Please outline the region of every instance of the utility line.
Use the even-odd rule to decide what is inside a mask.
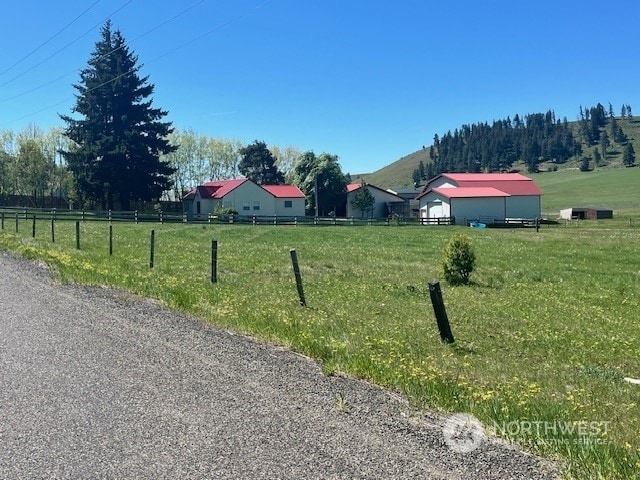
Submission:
[[[223,23],[177,47],[156,57],[148,63],[152,63],[161,59],[168,55],[220,30],[223,28],[232,24],[251,14],[274,0],[268,0]],[[46,111],[73,100],[72,96],[56,103],[34,112],[30,113],[5,124],[5,125],[19,121]],[[137,66],[107,81],[88,90],[84,93],[88,93],[116,81],[126,75],[132,73],[141,66]],[[137,40],[158,27],[155,27],[148,32],[136,38]],[[114,51],[119,50],[114,48]],[[179,13],[176,17],[180,15]]]
[[[1,76],[8,72],[39,50],[51,41],[62,33],[74,23],[78,20],[83,16],[97,4],[101,1],[97,0],[96,1],[75,18],[69,23],[56,33],[33,50],[21,58],[16,62],[0,73],[0,77]]]
[[[134,1],[132,0],[128,0],[128,1],[112,13],[111,15],[101,22],[95,25],[88,30],[83,34],[67,44],[49,56],[38,63],[2,84],[0,84],[0,88],[5,86],[20,78],[33,70],[49,60],[70,46],[86,36],[90,33],[96,28],[101,25],[112,16],[114,15]]]
[[[66,73],[48,82],[16,95],[2,99],[0,99],[0,104],[23,96],[50,85],[64,78],[81,70],[82,69],[76,69]],[[134,42],[146,36],[188,12],[205,1],[206,0],[200,0],[189,7],[163,22],[157,25],[144,33],[133,39],[130,43]],[[124,47],[120,46],[104,54],[97,59],[106,57]],[[94,29],[95,29],[97,25],[77,39],[74,42],[86,35]],[[114,14],[133,1],[131,0],[129,2],[118,9]],[[31,70],[50,58],[50,57],[34,67]],[[8,83],[7,83],[0,85],[0,88]]]

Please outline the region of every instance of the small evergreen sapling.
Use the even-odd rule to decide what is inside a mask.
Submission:
[[[475,265],[476,256],[470,240],[465,234],[455,234],[449,241],[444,249],[444,256],[442,264],[445,280],[450,284],[465,284],[469,283],[470,277]]]

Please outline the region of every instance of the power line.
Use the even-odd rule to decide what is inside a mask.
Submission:
[[[16,62],[6,69],[0,73],[0,77],[1,76],[8,72],[18,65],[47,44],[52,40],[58,36],[83,16],[97,4],[101,1],[97,0],[96,1],[75,18],[69,23],[56,33],[33,50],[21,58]]]
[[[46,62],[67,48],[86,36],[90,33],[96,28],[101,25],[112,16],[114,15],[134,1],[132,0],[128,0],[128,1],[108,16],[106,19],[92,27],[83,34],[67,44],[52,54],[35,65],[9,80],[2,84],[0,84],[0,88],[5,86],[20,78]]]
[[[154,31],[173,21],[191,10],[205,1],[206,0],[200,0],[189,7],[163,22],[157,25],[144,33],[133,39],[130,43],[134,42],[148,35]],[[74,70],[60,76],[51,81],[16,95],[2,99],[0,99],[0,104],[23,96],[50,85],[76,72],[80,71],[80,69],[74,69]],[[43,63],[62,50],[60,50],[54,54],[20,75],[27,73]],[[63,49],[90,33],[98,25],[96,25],[84,34],[63,48]],[[111,51],[104,54],[98,58],[104,58],[124,47],[120,46]],[[113,15],[122,9],[134,0],[130,0],[126,4],[122,6],[111,15]],[[19,76],[0,86],[2,87],[19,77]]]
[[[274,0],[268,0],[223,23],[177,47],[158,56],[148,63],[152,63],[187,46],[228,26],[251,14]],[[28,114],[4,124],[5,125],[19,121],[49,110],[74,99],[70,97],[39,110]],[[105,82],[86,91],[89,92],[114,82],[126,75],[135,71],[140,66],[136,66],[128,71],[121,74],[106,82]],[[158,28],[158,26],[139,36],[135,40],[139,39]],[[195,5],[171,18],[174,19],[194,7]],[[171,19],[164,22],[161,25],[168,23]],[[32,90],[36,90],[43,87],[38,87]],[[119,49],[115,49],[107,55]],[[201,0],[198,4],[203,2],[205,0]],[[62,77],[69,75],[67,74]]]

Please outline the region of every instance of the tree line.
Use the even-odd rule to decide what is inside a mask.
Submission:
[[[583,166],[593,160],[596,166],[604,164],[611,138],[625,147],[623,162],[627,165],[635,163],[635,152],[615,117],[611,103],[608,111],[599,103],[594,107],[584,109],[581,105],[577,125],[566,118],[557,119],[553,110],[549,110],[545,113],[536,113],[495,121],[491,124],[485,123],[466,124],[440,137],[436,134],[429,150],[429,162],[421,161],[412,174],[414,185],[444,172],[497,172],[510,170],[516,162],[523,162],[528,172],[537,172],[541,163],[563,164],[572,158],[581,158]],[[631,106],[624,104],[620,117],[627,120],[633,120]]]
[[[316,198],[319,213],[335,212],[344,198],[349,177],[342,172],[337,155],[303,152],[292,146],[269,146],[259,140],[245,146],[237,139],[218,139],[199,134],[192,129],[180,131],[164,120],[168,112],[154,106],[151,98],[155,86],[140,74],[136,56],[129,48],[122,34],[106,21],[85,68],[80,71],[80,81],[73,85],[77,98],[70,114],[59,114],[66,127],[44,132],[34,125],[16,134],[10,130],[0,131],[0,197],[17,196],[28,198],[31,206],[44,206],[45,198],[72,199],[78,207],[128,210],[145,202],[164,200],[180,200],[187,192],[207,181],[234,178],[242,175],[260,184],[295,183],[306,193],[308,212],[316,211]]]

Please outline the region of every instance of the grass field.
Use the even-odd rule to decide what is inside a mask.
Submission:
[[[542,202],[542,211],[547,214],[558,216],[560,209],[574,207],[608,207],[613,209],[615,215],[630,215],[637,214],[640,204],[640,168],[605,168],[587,172],[582,172],[574,170],[528,174],[543,191]]]
[[[539,233],[529,229],[507,230],[404,226],[376,227],[114,224],[114,256],[108,256],[108,224],[100,222],[81,223],[82,250],[75,250],[74,223],[56,223],[56,244],[51,244],[48,222],[38,222],[35,240],[31,238],[31,221],[21,221],[19,235],[8,222],[0,233],[0,248],[51,263],[61,281],[117,286],[157,299],[174,308],[205,318],[214,324],[275,342],[316,358],[327,373],[344,372],[404,393],[418,408],[433,408],[451,412],[470,412],[489,426],[507,426],[501,434],[537,453],[565,461],[567,478],[640,479],[640,387],[623,381],[624,377],[640,377],[640,229],[620,220],[581,223],[578,227],[544,226]],[[442,249],[450,237],[461,230],[470,236],[478,259],[471,286],[441,286],[456,342],[452,345],[441,344],[428,294],[427,281],[439,277]],[[299,307],[288,249],[296,248],[300,262],[308,307]],[[218,239],[218,284],[210,284],[210,240]],[[588,430],[567,432],[526,428],[532,425],[586,425]],[[149,229],[155,228],[155,268],[149,269]]]

